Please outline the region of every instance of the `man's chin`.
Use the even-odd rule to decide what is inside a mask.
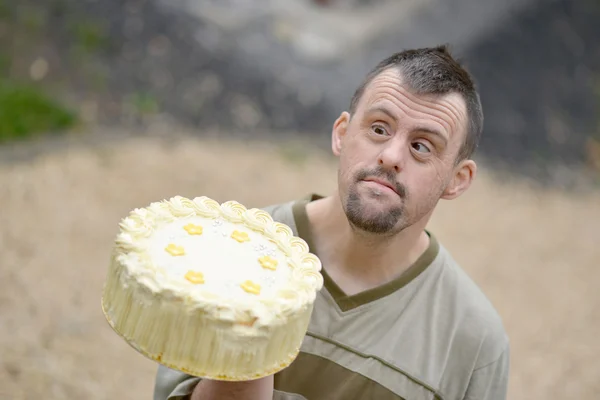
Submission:
[[[393,220],[389,218],[369,219],[365,218],[355,218],[356,216],[349,215],[348,218],[350,224],[356,229],[362,232],[371,234],[380,235],[388,235],[394,232],[396,228],[397,220]]]
[[[371,233],[386,234],[394,231],[402,215],[402,209],[398,207],[374,207],[363,203],[363,207],[357,208],[349,207],[346,211],[346,215],[351,225],[360,230]]]
[[[366,215],[370,215],[375,216],[381,213],[388,213],[395,209],[398,209],[402,207],[402,203],[401,199],[397,196],[394,197],[388,194],[382,195],[368,195],[362,196],[360,201],[363,211]]]

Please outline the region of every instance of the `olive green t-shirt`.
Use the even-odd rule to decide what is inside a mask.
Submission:
[[[486,297],[456,263],[445,249],[429,231],[430,246],[420,258],[400,277],[382,286],[350,296],[346,295],[327,274],[327,266],[323,265],[324,288],[318,293],[312,317],[298,357],[289,367],[276,374],[274,400],[351,400],[366,399],[389,400],[454,400],[459,399],[506,400],[509,365],[509,342],[500,318]],[[187,400],[200,379],[159,365],[155,385],[154,400]],[[312,195],[305,199],[264,208],[277,220],[288,225],[314,249],[305,205],[319,196]]]

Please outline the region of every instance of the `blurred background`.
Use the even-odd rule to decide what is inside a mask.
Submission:
[[[513,346],[509,399],[600,399],[600,290],[600,67],[600,3],[596,0],[42,0],[0,0],[0,399],[151,399],[156,365],[136,353],[109,329],[99,305],[110,249],[120,219],[132,209],[167,197],[207,195],[220,201],[234,199],[254,208],[316,192],[326,194],[335,186],[336,165],[328,150],[330,128],[363,77],[380,59],[402,49],[448,43],[478,81],[486,117],[485,130],[477,160],[482,171],[471,190],[458,200],[440,203],[430,227],[485,292],[501,314]]]

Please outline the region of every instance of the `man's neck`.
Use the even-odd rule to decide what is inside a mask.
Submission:
[[[311,202],[307,206],[307,213],[313,237],[314,250],[326,267],[328,273],[341,288],[349,295],[373,288],[386,283],[398,277],[405,271],[425,252],[429,245],[429,237],[425,232],[424,227],[427,221],[421,221],[393,236],[387,237],[359,231],[352,227],[348,221],[337,193],[331,196]]]

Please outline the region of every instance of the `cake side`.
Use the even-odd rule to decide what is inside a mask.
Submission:
[[[293,236],[289,227],[274,221],[268,213],[257,209],[248,209],[236,202],[219,203],[204,196],[193,200],[176,197],[141,209],[134,210],[121,222],[104,290],[102,304],[106,317],[113,329],[141,353],[170,367],[198,376],[226,380],[252,379],[274,373],[293,362],[308,326],[316,293],[322,287],[321,264],[302,239]],[[185,253],[187,247],[189,252],[187,261],[164,266]],[[244,281],[241,275],[233,287],[231,281],[236,275],[249,274]],[[201,241],[196,238],[212,229]],[[192,256],[197,249],[201,249],[201,255]],[[189,269],[184,276],[182,266]],[[166,242],[177,240],[179,244]]]
[[[177,299],[158,298],[152,303],[148,302],[147,295],[140,287],[133,284],[121,286],[119,281],[128,277],[121,277],[108,282],[106,293],[102,305],[106,318],[113,329],[141,354],[168,367],[193,375],[209,379],[235,381],[256,379],[275,373],[291,364],[297,355],[308,325],[312,311],[312,304],[288,319],[286,323],[264,329],[260,337],[248,324],[218,321],[207,317],[202,313],[190,314]],[[112,314],[107,311],[112,305]]]

